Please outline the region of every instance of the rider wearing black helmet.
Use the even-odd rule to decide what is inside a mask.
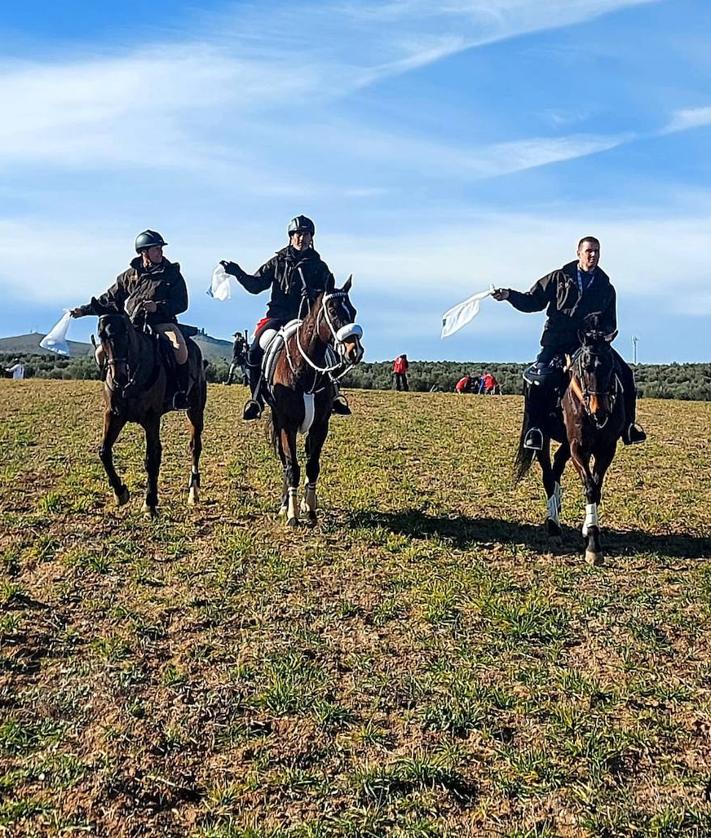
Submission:
[[[266,315],[257,325],[247,358],[247,366],[252,394],[244,409],[243,416],[245,420],[257,419],[261,415],[263,404],[261,393],[261,364],[264,351],[259,339],[270,330],[278,330],[290,321],[299,317],[304,295],[312,300],[318,294],[324,291],[329,280],[333,278],[330,269],[313,247],[315,228],[312,220],[300,214],[290,221],[288,227],[289,244],[280,250],[253,275],[247,274],[236,262],[221,261],[226,272],[234,276],[249,293],[257,294],[271,287],[271,296]],[[351,412],[344,397],[337,392],[333,405],[333,412],[347,415]]]
[[[537,386],[532,386],[526,377],[526,393],[529,421],[523,444],[527,449],[542,450],[543,436],[541,429],[546,413],[550,408],[555,386],[547,383],[557,381],[565,354],[571,355],[580,347],[578,333],[584,325],[586,316],[595,313],[599,315],[602,330],[611,335],[617,331],[616,308],[616,293],[607,274],[599,267],[600,245],[598,238],[587,236],[578,242],[577,259],[539,279],[528,292],[524,293],[511,289],[496,289],[492,295],[497,301],[507,300],[517,309],[524,312],[536,312],[547,308],[547,318],[541,340],[542,348],[533,367],[529,371]],[[626,445],[644,442],[647,435],[636,422],[636,391],[632,370],[617,352],[613,351],[616,360],[617,374],[623,388],[626,417],[622,440]]]
[[[135,238],[135,249],[138,256],[131,261],[129,268],[118,276],[115,283],[103,295],[87,304],[71,310],[71,317],[79,317],[93,314],[98,315],[107,309],[127,314],[132,320],[145,322],[169,341],[174,351],[176,360],[177,388],[174,398],[174,409],[187,409],[187,392],[189,385],[188,351],[185,339],[177,324],[177,316],[188,308],[187,288],[178,263],[172,263],[163,257],[163,248],[167,244],[158,232],[146,229]],[[97,360],[101,365],[103,358],[100,348],[97,352]]]

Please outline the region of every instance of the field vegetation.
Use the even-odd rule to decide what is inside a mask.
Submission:
[[[415,361],[410,364],[409,379],[410,389],[419,392],[452,392],[457,381],[467,373],[478,375],[487,370],[494,374],[501,385],[504,393],[510,395],[522,393],[522,374],[528,364],[492,362]],[[711,363],[686,364],[672,363],[663,365],[640,364],[634,367],[638,391],[642,397],[684,400],[711,400]],[[27,377],[33,377],[70,380],[98,378],[98,372],[92,357],[84,355],[67,358],[55,355],[0,354],[0,366],[7,367],[14,358],[22,357],[27,365]],[[392,362],[362,363],[349,372],[344,381],[349,388],[385,390],[393,389]],[[228,379],[229,361],[212,353],[207,370],[208,381],[223,384]]]
[[[650,437],[646,446],[620,450],[609,474],[601,512],[607,564],[590,568],[581,558],[583,499],[572,470],[564,481],[564,548],[551,552],[540,527],[545,508],[537,473],[513,488],[510,469],[522,412],[520,397],[464,398],[446,393],[350,392],[354,417],[333,419],[320,481],[321,519],[316,528],[289,531],[277,517],[281,477],[263,425],[239,421],[245,389],[210,385],[200,507],[187,508],[187,423],[179,413],[165,417],[160,516],[154,522],[140,515],[144,448],[138,429],[130,426],[116,445],[116,461],[133,495],[127,506],[115,508],[98,459],[102,405],[97,381],[0,381],[0,835],[193,836],[200,838],[431,838],[441,836],[702,838],[711,832],[711,406],[702,402],[643,400],[640,415]]]

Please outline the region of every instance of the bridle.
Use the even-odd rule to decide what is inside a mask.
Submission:
[[[585,346],[570,359],[569,355],[565,369],[570,372],[570,381],[569,386],[573,393],[582,405],[587,415],[598,430],[605,427],[614,410],[619,391],[619,380],[613,369],[611,376],[611,383],[607,391],[590,390],[587,385],[583,367],[583,355],[599,356],[603,353],[596,352],[589,346]],[[607,398],[609,402],[609,408],[603,421],[601,423],[591,408],[591,402],[593,398]]]
[[[354,322],[348,323],[336,330],[326,304],[333,299],[348,298],[347,292],[341,290],[322,294],[321,303],[315,321],[315,333],[319,333],[322,321],[327,324],[338,359],[335,364],[321,367],[312,360],[302,345],[300,333],[303,322],[302,313],[304,305],[309,303],[307,294],[302,295],[297,326],[295,333],[295,340],[300,354],[306,363],[316,372],[320,374],[335,373],[336,369],[341,371],[331,377],[337,380],[344,376],[355,363],[348,360],[345,355],[345,341],[352,337],[360,339],[363,334],[362,328]],[[286,356],[292,372],[296,373],[288,348],[288,342],[285,341]]]
[[[106,353],[107,357],[106,361],[107,365],[112,372],[112,376],[107,375],[105,383],[110,392],[115,393],[121,398],[128,398],[132,389],[134,388],[137,382],[140,369],[140,363],[133,364],[130,355],[130,349],[126,355],[111,357]],[[117,386],[114,376],[116,368],[121,364],[125,364],[129,377],[127,382],[122,386]],[[111,346],[111,341],[109,338],[103,339],[99,336],[100,342]],[[126,343],[129,344],[130,340],[127,328],[126,335]]]

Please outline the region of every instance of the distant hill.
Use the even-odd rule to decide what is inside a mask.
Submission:
[[[0,353],[32,355],[49,355],[54,354],[38,346],[40,342],[44,337],[44,334],[34,332],[28,334],[10,337],[0,338]],[[88,343],[69,340],[67,342],[72,356],[79,357],[93,353],[93,347]]]
[[[34,332],[23,335],[0,338],[0,353],[5,354],[30,355],[52,355],[49,351],[43,349],[38,345],[45,335]],[[230,360],[232,356],[232,342],[215,338],[201,332],[193,338],[201,348],[205,359],[213,361],[219,359]],[[82,357],[93,353],[93,348],[90,343],[68,340],[71,357]]]

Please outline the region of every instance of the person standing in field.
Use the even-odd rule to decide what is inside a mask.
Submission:
[[[393,363],[393,376],[395,389],[399,391],[408,391],[409,387],[407,374],[409,367],[409,363],[406,354],[402,354],[397,357]]]
[[[12,366],[7,368],[6,367],[6,372],[11,373],[11,378],[15,380],[23,380],[25,377],[25,366],[19,358],[15,358]]]
[[[232,384],[238,370],[240,370],[243,383],[248,384],[248,379],[246,369],[246,356],[248,345],[246,338],[240,331],[233,335],[234,339],[233,348],[233,355],[226,384]]]
[[[565,356],[574,354],[580,345],[579,333],[588,315],[598,314],[601,330],[612,337],[617,333],[616,292],[607,274],[599,267],[600,243],[595,236],[586,236],[578,242],[577,259],[539,279],[527,293],[505,288],[496,289],[491,296],[498,301],[508,300],[517,310],[524,312],[537,312],[546,309],[547,316],[541,340],[542,348],[532,368],[524,376],[529,423],[522,446],[534,450],[543,450],[543,436],[541,427],[548,412],[552,410],[560,374],[565,362]],[[636,389],[632,370],[617,352],[613,350],[618,378],[622,384],[626,418],[622,440],[627,445],[645,442],[646,433],[636,422]],[[530,386],[529,378],[539,382],[537,386]]]

